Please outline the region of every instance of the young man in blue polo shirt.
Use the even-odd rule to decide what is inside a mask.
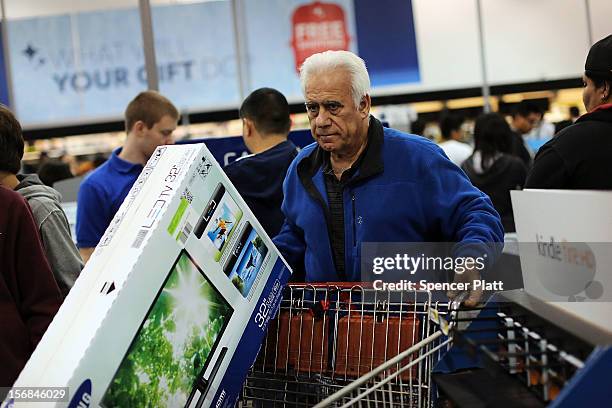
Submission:
[[[291,161],[297,156],[297,147],[286,138],[291,126],[289,106],[285,97],[279,91],[269,88],[262,88],[252,92],[244,101],[240,109],[240,116],[243,122],[243,140],[248,149],[253,154],[241,158],[225,167],[226,173],[266,231],[272,238],[281,230],[284,218],[280,208],[283,200],[282,184]]]
[[[173,133],[178,124],[179,112],[169,99],[154,91],[145,91],[137,95],[128,105],[125,112],[125,118],[127,137],[124,146],[114,151],[109,160],[90,174],[81,184],[78,195],[77,220],[76,226],[77,244],[83,260],[87,261],[146,163],[158,146],[174,143]]]

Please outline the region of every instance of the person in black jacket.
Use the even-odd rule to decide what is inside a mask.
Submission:
[[[287,138],[291,125],[289,106],[285,97],[279,91],[269,88],[262,88],[252,92],[244,101],[240,109],[240,116],[243,122],[243,139],[247,148],[253,154],[242,157],[224,168],[226,173],[269,236],[274,237],[280,230],[283,224],[284,218],[280,208],[283,200],[282,186],[288,167],[297,154],[297,147]]]
[[[572,125],[564,129],[542,147],[536,155],[534,165],[526,181],[525,188],[558,189],[612,189],[612,34],[592,45],[587,57],[583,79],[583,100],[587,113],[582,116]]]
[[[476,121],[474,133],[474,139],[475,143],[474,154],[463,163],[462,168],[466,173],[473,184],[490,197],[493,205],[500,215],[505,232],[514,232],[515,228],[510,194],[510,190],[522,188],[527,174],[527,167],[519,158],[511,154],[512,148],[512,132],[508,124],[502,116],[496,113],[481,115]]]

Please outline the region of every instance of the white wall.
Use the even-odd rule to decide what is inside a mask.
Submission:
[[[372,95],[382,95],[443,90],[476,87],[480,86],[482,76],[480,66],[477,21],[475,0],[412,0],[415,29],[421,81],[417,84],[382,87],[376,89]]]
[[[537,0],[533,1],[517,0],[491,1],[483,0],[482,5],[487,69],[491,84],[515,83],[544,80],[553,80],[580,76],[583,69],[585,56],[589,46],[585,2],[578,0]]]
[[[481,72],[479,62],[479,52],[476,10],[474,0],[413,0],[413,9],[420,69],[422,78],[421,88],[426,90],[433,89],[447,89],[479,86],[481,79]]]
[[[494,85],[574,78],[581,76],[589,46],[585,0],[481,0],[487,73],[490,85]],[[475,87],[480,86],[482,77],[479,48],[476,0],[412,0],[420,68],[422,79],[421,84],[381,89],[377,94],[391,94],[397,92],[417,92]],[[588,0],[590,5],[594,41],[612,33],[612,0]]]
[[[593,42],[595,42],[611,34],[612,34],[612,0],[589,0],[592,29],[592,36]]]

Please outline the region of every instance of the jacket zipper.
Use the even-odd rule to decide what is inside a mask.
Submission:
[[[357,246],[356,245],[356,213],[355,200],[355,196],[353,193],[351,198],[352,204],[352,222],[353,232],[352,236],[353,240],[353,247]]]

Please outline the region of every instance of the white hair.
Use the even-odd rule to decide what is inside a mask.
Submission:
[[[306,59],[300,68],[300,77],[302,92],[305,96],[306,86],[310,76],[314,73],[338,69],[346,69],[350,75],[351,81],[351,93],[356,107],[358,107],[362,98],[370,92],[370,82],[369,75],[364,60],[353,53],[348,51],[326,51],[320,53],[314,54]]]

